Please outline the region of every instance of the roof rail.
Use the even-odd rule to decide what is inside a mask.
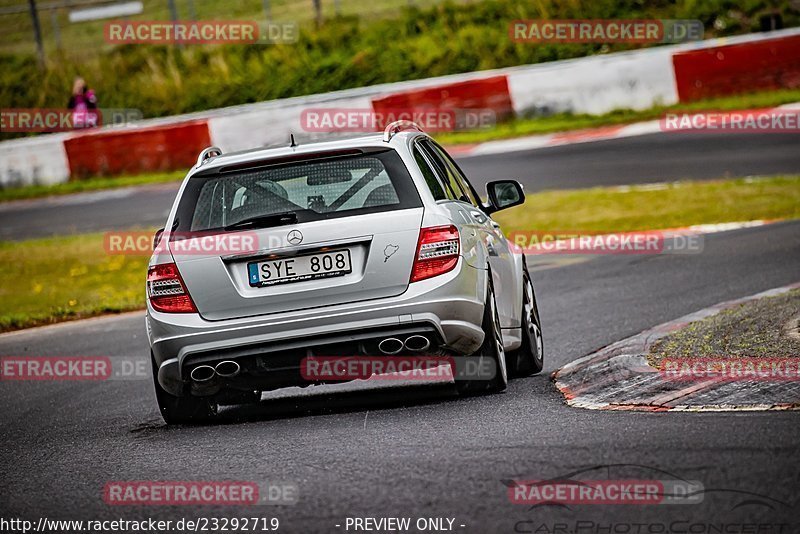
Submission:
[[[409,120],[397,120],[387,125],[384,131],[383,140],[385,142],[390,142],[393,136],[402,131],[409,130],[416,130],[420,132],[423,132],[422,128],[414,122]]]
[[[214,157],[222,155],[222,151],[220,148],[213,146],[203,149],[197,158],[196,167],[200,167],[208,160]]]

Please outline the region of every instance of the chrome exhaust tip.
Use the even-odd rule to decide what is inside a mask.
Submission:
[[[427,350],[431,346],[431,342],[427,337],[420,335],[413,335],[408,337],[405,341],[405,348],[410,351],[415,352],[419,352]]]
[[[239,374],[240,370],[241,370],[240,366],[237,362],[229,360],[220,362],[216,365],[215,370],[217,375],[224,378],[230,378],[234,377]]]
[[[211,381],[215,376],[216,372],[214,368],[208,365],[199,365],[190,371],[190,376],[193,381],[201,383]]]
[[[383,354],[391,355],[399,353],[404,348],[404,343],[400,340],[396,338],[386,338],[379,342],[378,348]]]

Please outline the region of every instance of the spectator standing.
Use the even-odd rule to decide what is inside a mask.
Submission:
[[[97,101],[96,94],[90,89],[82,77],[76,77],[73,84],[72,94],[68,103],[68,107],[72,112],[73,128],[88,128],[98,126]]]

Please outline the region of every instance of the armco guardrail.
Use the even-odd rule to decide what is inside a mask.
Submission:
[[[800,28],[668,46],[561,61],[388,84],[206,111],[187,115],[147,120],[124,127],[107,127],[89,132],[46,135],[0,143],[0,185],[62,182],[81,176],[188,168],[193,160],[185,154],[195,154],[210,143],[227,151],[240,150],[284,142],[290,132],[302,133],[301,113],[310,108],[385,109],[438,103],[439,107],[492,109],[500,118],[512,113],[518,116],[550,112],[603,113],[622,108],[644,109],[703,97],[758,89],[800,86]]]

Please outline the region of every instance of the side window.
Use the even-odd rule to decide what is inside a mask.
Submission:
[[[420,151],[419,145],[415,145],[413,151],[414,157],[418,165],[435,200],[445,200],[447,196],[441,183],[423,155]]]
[[[419,143],[425,148],[426,152],[434,163],[440,175],[444,181],[449,193],[448,198],[465,202],[469,202],[468,198],[459,183],[454,173],[443,158],[441,154],[434,145],[427,140],[424,140]]]
[[[481,205],[480,201],[469,183],[463,173],[448,154],[439,146],[432,143],[434,149],[447,166],[449,172],[454,178],[470,203],[477,207]]]

